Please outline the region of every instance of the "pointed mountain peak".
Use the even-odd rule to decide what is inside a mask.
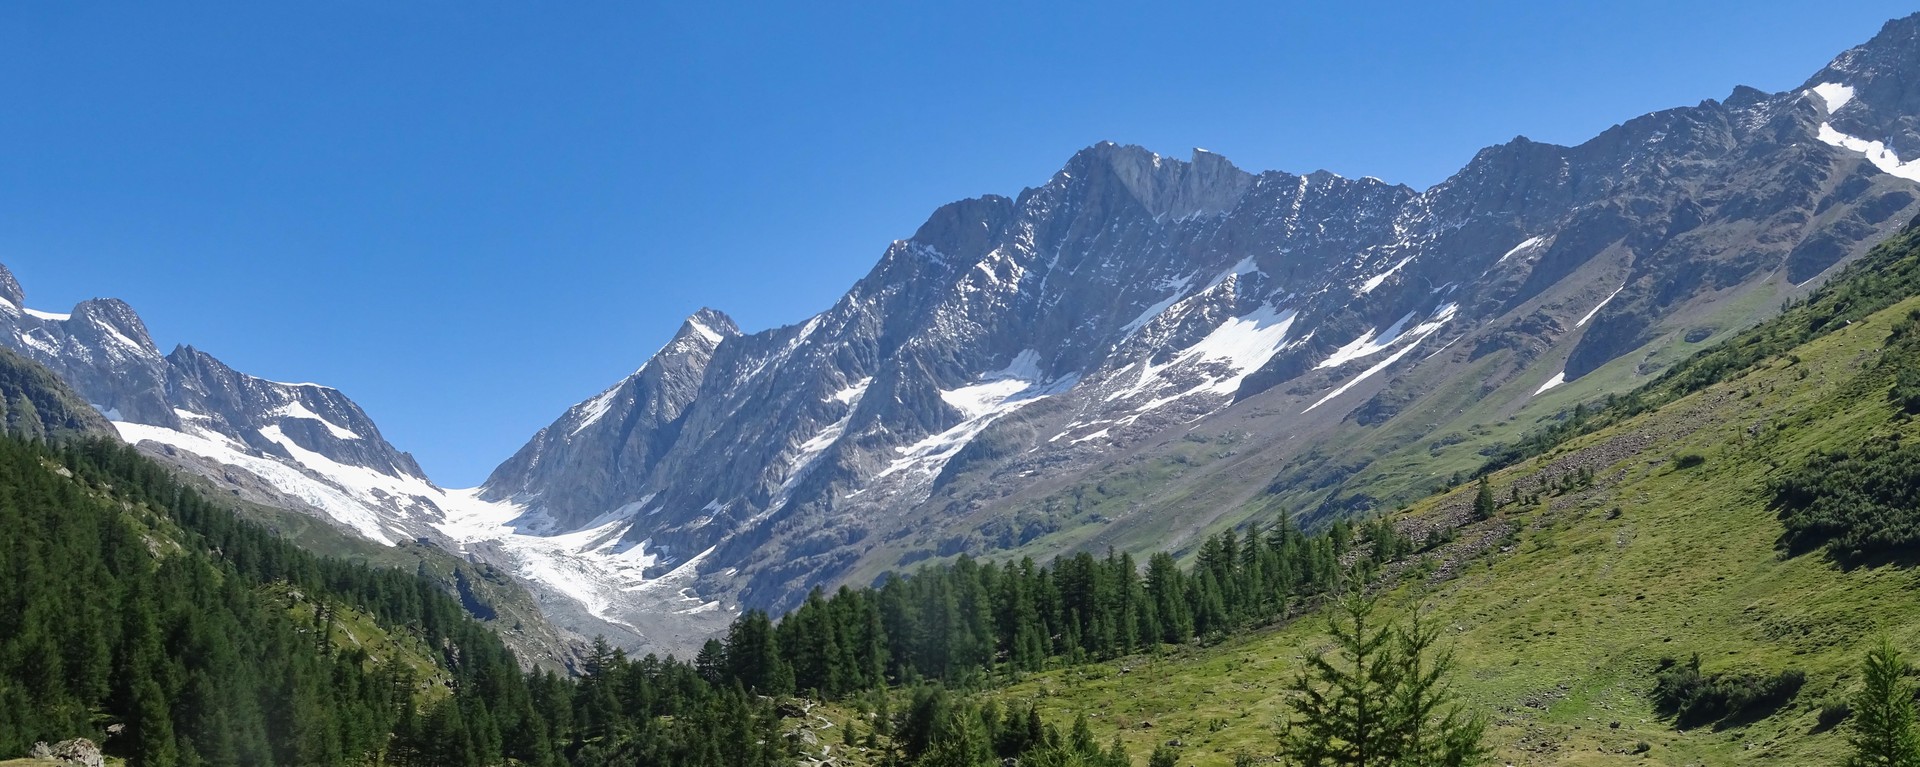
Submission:
[[[1839,55],[1826,67],[1808,79],[1799,92],[1823,107],[1835,132],[1861,142],[1880,142],[1892,157],[1908,160],[1920,155],[1920,130],[1914,126],[1911,115],[1920,114],[1920,87],[1914,86],[1920,74],[1920,13],[1888,22],[1874,38]]]
[[[110,298],[95,298],[80,303],[74,308],[72,320],[85,320],[87,325],[100,331],[105,336],[102,340],[111,341],[141,353],[157,356],[158,350],[142,320],[131,306],[118,299]]]
[[[703,338],[707,343],[715,345],[726,339],[741,336],[742,332],[732,318],[719,310],[703,307],[691,315],[685,320],[675,336],[675,341],[691,337]]]
[[[1743,109],[1764,103],[1772,98],[1772,94],[1747,85],[1737,85],[1723,103],[1729,107],[1737,109]]]
[[[170,363],[183,369],[193,370],[208,369],[223,375],[230,375],[235,371],[210,354],[190,344],[179,344],[165,357]]]
[[[16,309],[25,307],[23,290],[15,277],[8,268],[0,263],[0,297],[11,303]]]

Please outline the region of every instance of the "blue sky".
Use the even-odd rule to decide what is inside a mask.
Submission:
[[[797,322],[824,308],[942,202],[1040,184],[1077,149],[1107,139],[1182,157],[1200,145],[1249,168],[1369,175],[1422,188],[1442,180],[1481,147],[1517,136],[1573,144],[1636,114],[1725,96],[1735,84],[1786,90],[1908,8],[1892,2],[1669,2],[1291,3],[1240,3],[795,3],[791,5],[453,2],[209,3],[9,3],[0,9],[0,259],[19,274],[34,308],[60,310],[90,296],[124,297],[140,310],[163,347],[189,342],[257,376],[332,384],[353,397],[444,486],[472,485],[560,412],[631,372],[695,309],[710,304],[754,330]]]

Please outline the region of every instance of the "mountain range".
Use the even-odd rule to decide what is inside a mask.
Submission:
[[[100,298],[59,313],[29,309],[23,288],[0,268],[0,344],[54,370],[132,443],[249,501],[306,511],[376,542],[428,542],[517,573],[557,624],[627,644],[683,652],[745,607],[790,608],[813,587],[867,583],[884,573],[963,554],[1048,556],[1087,548],[1174,549],[1250,515],[1284,509],[1309,522],[1386,507],[1429,493],[1513,437],[1574,405],[1632,388],[1696,349],[1771,316],[1920,210],[1920,148],[1920,15],[1895,21],[1789,92],[1737,88],[1725,98],[1636,117],[1572,148],[1518,139],[1483,150],[1450,179],[1423,191],[1371,178],[1247,171],[1204,149],[1182,160],[1107,142],[1080,151],[1041,186],[942,206],[828,309],[796,325],[747,333],[720,311],[700,310],[631,375],[562,414],[472,490],[441,489],[341,391],[251,377],[188,345],[162,354],[131,306]]]

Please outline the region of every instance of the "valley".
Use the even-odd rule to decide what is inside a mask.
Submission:
[[[561,412],[472,487],[443,487],[344,390],[254,376],[187,342],[165,351],[131,302],[95,297],[54,312],[0,265],[0,761],[0,765],[96,764],[55,750],[99,748],[107,764],[772,767],[1246,767],[1250,765],[1920,765],[1920,678],[1906,659],[1920,654],[1920,120],[1920,13],[1896,19],[1786,91],[1750,88],[1629,118],[1570,146],[1513,137],[1422,189],[1366,176],[1246,169],[1204,148],[1179,157],[1109,140],[1082,147],[1036,185],[941,205],[823,309],[789,324],[749,328],[719,308],[697,309],[629,373]]]

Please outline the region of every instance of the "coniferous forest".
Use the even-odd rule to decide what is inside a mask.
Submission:
[[[332,765],[611,764],[618,753],[634,764],[725,766],[784,763],[771,704],[731,686],[709,684],[685,664],[599,652],[579,682],[547,673],[526,674],[496,636],[465,615],[455,601],[414,573],[373,569],[310,555],[202,498],[132,449],[102,440],[56,448],[9,438],[0,441],[0,551],[0,614],[0,753],[21,754],[34,742],[89,735],[135,765]],[[288,607],[289,594],[363,614],[388,632],[412,636],[431,651],[434,674],[345,645],[327,623],[297,617]]]
[[[90,735],[135,765],[535,764],[763,765],[791,761],[773,700],[796,692],[830,699],[894,685],[918,685],[913,708],[901,714],[905,763],[936,763],[937,746],[1016,754],[1045,750],[1118,764],[1111,749],[1089,744],[1082,725],[1064,736],[1030,712],[999,712],[951,702],[941,685],[973,685],[1004,674],[1116,656],[1268,622],[1335,586],[1357,534],[1345,524],[1312,538],[1287,525],[1210,538],[1190,571],[1157,553],[1141,572],[1129,554],[1076,555],[1044,568],[1029,560],[997,566],[966,560],[866,589],[817,594],[782,621],[751,611],[691,662],[632,657],[597,642],[577,680],[523,669],[498,638],[432,583],[411,573],[317,557],[212,503],[133,449],[101,439],[56,446],[9,436],[0,442],[0,569],[0,753],[22,753],[35,742]],[[345,614],[428,649],[426,669],[395,652],[377,657],[337,626]],[[1365,530],[1369,563],[1393,557],[1411,547],[1383,525]],[[956,717],[983,724],[955,729]]]

